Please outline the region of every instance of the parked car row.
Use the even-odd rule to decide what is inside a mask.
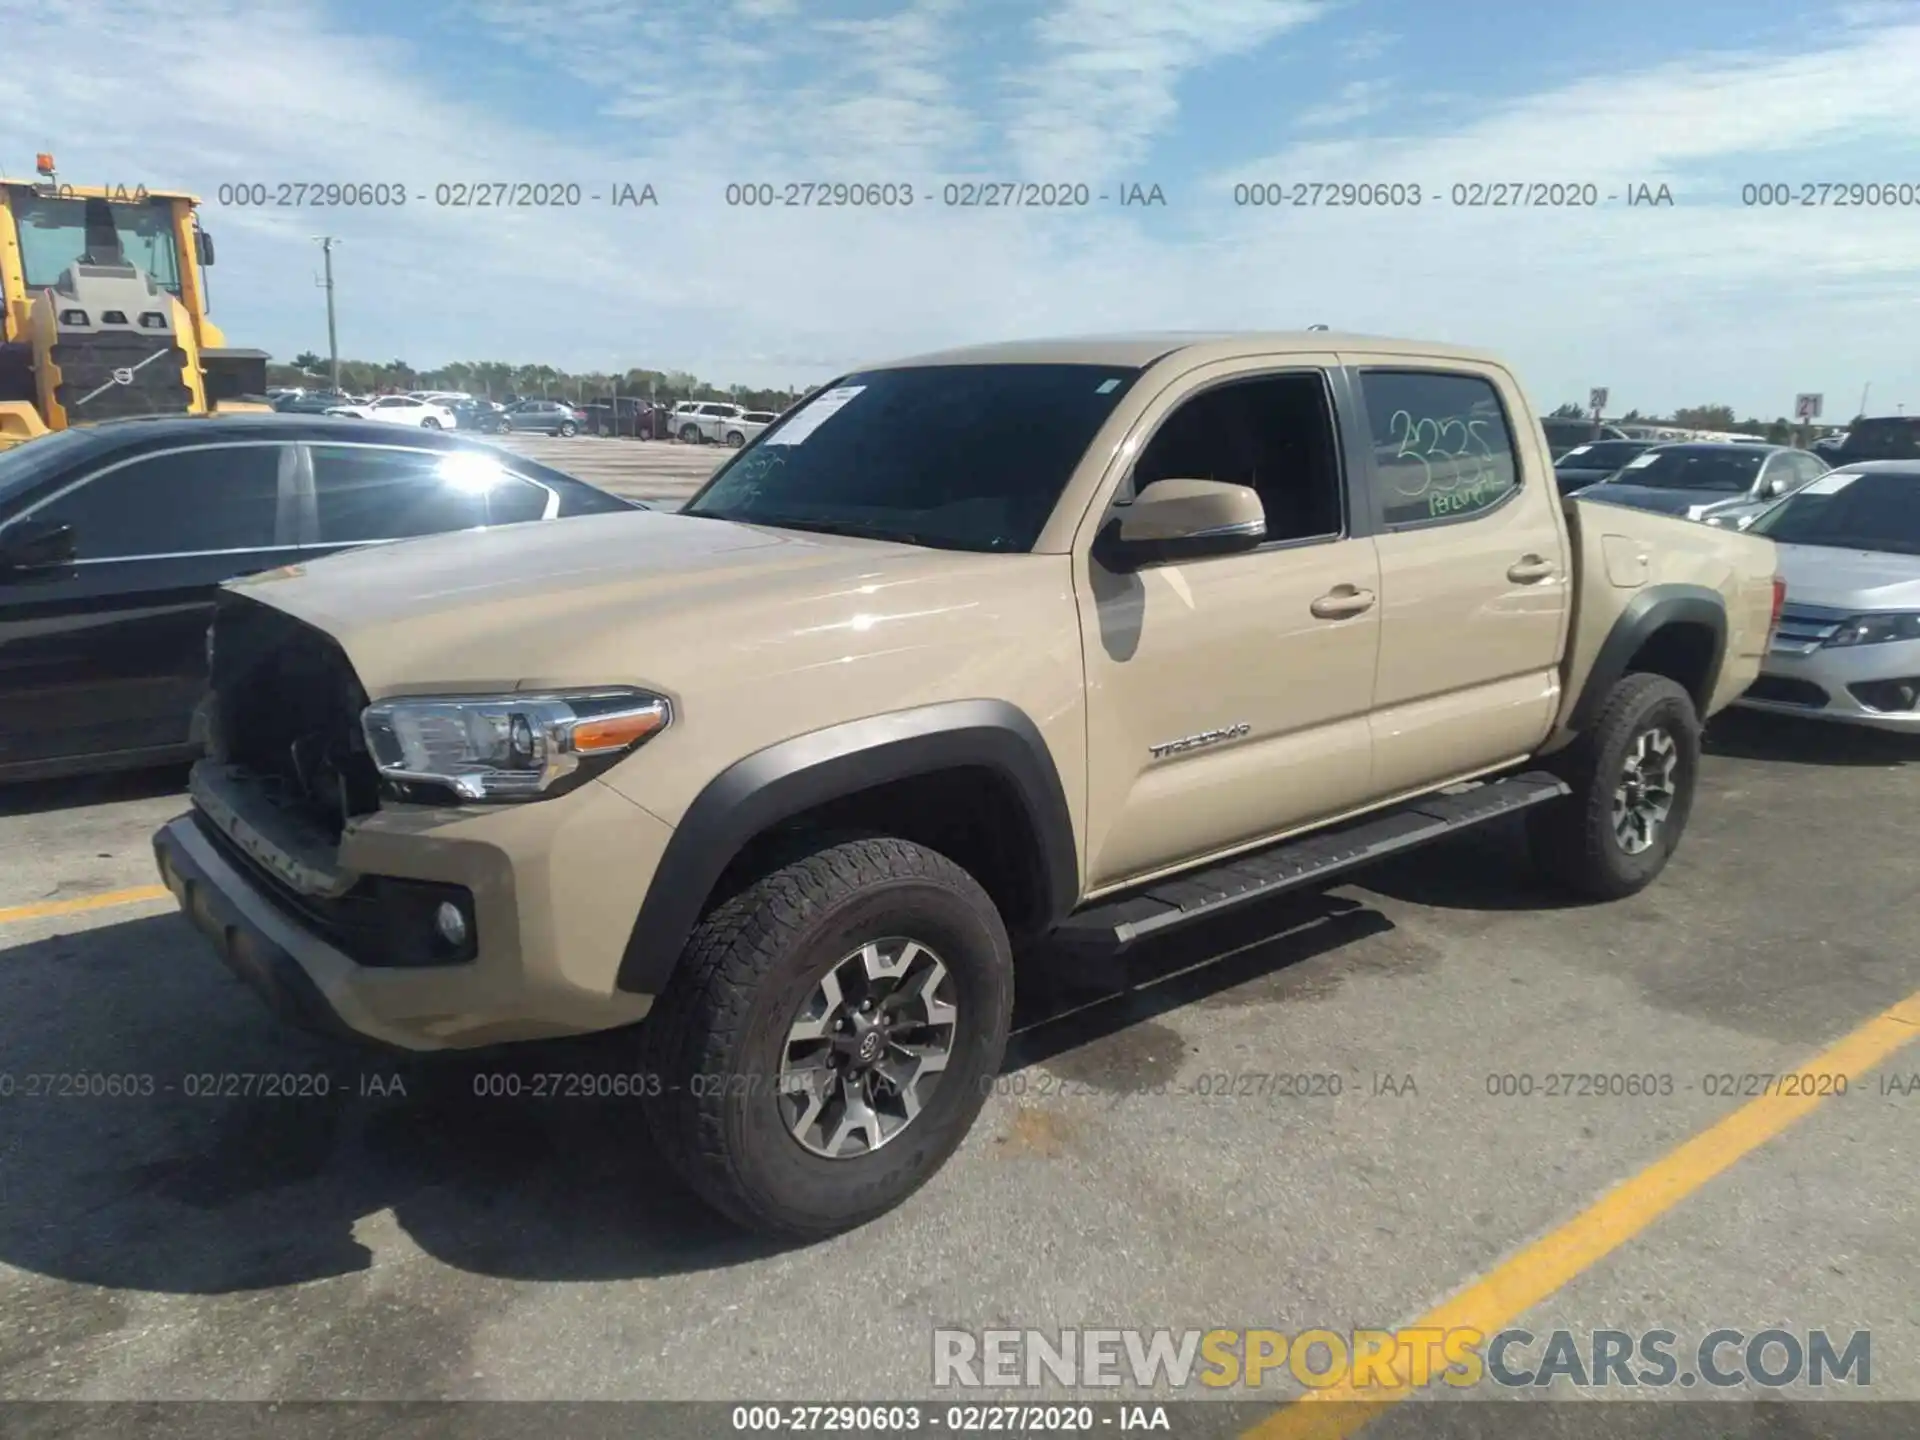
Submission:
[[[1769,537],[1778,548],[1786,602],[1759,677],[1737,703],[1747,707],[1920,734],[1920,445],[1920,420],[1902,416],[1863,420],[1825,450],[1717,441],[1658,445],[1642,441],[1595,441],[1560,455],[1554,472],[1561,492],[1585,500],[1680,516]]]
[[[405,430],[348,416],[246,415],[118,420],[58,431],[0,454],[0,781],[133,767],[187,758],[195,751],[189,720],[207,679],[206,631],[217,586],[239,575],[303,564],[333,551],[443,532],[648,508],[521,457],[425,426]]]

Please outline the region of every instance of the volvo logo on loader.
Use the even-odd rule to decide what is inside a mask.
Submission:
[[[112,379],[115,384],[125,386],[133,383],[134,373],[132,368],[123,367],[112,370]]]

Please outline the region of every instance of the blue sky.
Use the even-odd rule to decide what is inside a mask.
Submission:
[[[1875,410],[1920,400],[1920,207],[1744,206],[1743,183],[1875,182],[1920,191],[1920,0],[1634,0],[1557,8],[1500,0],[430,0],[203,0],[42,0],[7,24],[11,63],[0,76],[0,159],[15,174],[50,143],[68,180],[180,185],[206,196],[205,223],[220,239],[214,306],[232,341],[285,355],[326,346],[314,234],[336,234],[342,353],[428,365],[457,358],[691,370],[717,382],[810,384],[862,360],[995,337],[1135,328],[1292,328],[1310,323],[1487,346],[1510,354],[1543,407],[1607,385],[1618,410],[1716,401],[1772,417],[1809,389],[1844,416],[1871,382]],[[1158,183],[1165,206],[966,210],[942,204],[945,185],[971,177],[1087,186],[1091,195]],[[406,186],[403,209],[331,211],[221,205],[222,184],[368,180]],[[916,203],[884,211],[729,207],[728,182],[904,183]],[[1504,181],[1591,185],[1603,197],[1668,185],[1673,205],[1543,209],[1454,207],[1452,186]],[[1236,206],[1234,186],[1257,181],[1419,184],[1422,204],[1357,210]],[[503,214],[435,205],[436,186],[466,181],[579,183],[582,206]],[[583,199],[621,182],[653,185],[659,204],[635,211]],[[137,107],[116,68],[85,61],[142,55]]]

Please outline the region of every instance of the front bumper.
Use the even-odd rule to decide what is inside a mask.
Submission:
[[[410,1051],[468,1048],[611,1029],[645,1017],[652,997],[619,991],[615,979],[646,889],[671,830],[661,821],[597,781],[552,800],[480,810],[400,808],[365,817],[350,827],[339,848],[339,866],[354,874],[459,886],[471,894],[477,947],[473,960],[443,964],[363,964],[307,915],[308,900],[256,859],[263,836],[251,831],[241,846],[201,808],[167,823],[152,839],[159,873],[191,921],[212,942],[223,961],[283,1018],[304,1028],[358,1037]]]
[[[1833,648],[1816,648],[1801,654],[1783,650],[1779,639],[1763,663],[1758,681],[1734,703],[1746,708],[1904,733],[1920,733],[1920,707],[1901,709],[1886,691],[1902,679],[1920,682],[1920,641]]]

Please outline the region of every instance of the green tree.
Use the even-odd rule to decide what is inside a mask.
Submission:
[[[1562,418],[1579,419],[1587,417],[1589,413],[1584,407],[1572,402],[1566,402],[1556,407],[1551,413],[1550,418]]]
[[[1684,428],[1706,430],[1731,431],[1735,428],[1736,418],[1732,408],[1724,403],[1678,408],[1674,413],[1674,423]]]
[[[311,351],[304,351],[294,357],[292,362],[293,366],[302,371],[310,373],[318,371],[325,363],[322,357]]]

